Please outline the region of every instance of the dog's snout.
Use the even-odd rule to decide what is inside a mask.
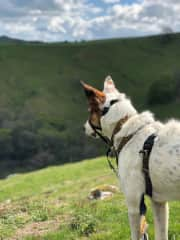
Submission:
[[[93,136],[95,134],[96,136],[96,134],[92,128],[89,123],[89,121],[85,121],[87,122],[83,125],[83,129],[86,135],[89,136]]]

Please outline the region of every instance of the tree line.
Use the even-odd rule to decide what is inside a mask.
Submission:
[[[80,127],[76,127],[73,129],[68,129],[64,123],[60,128],[59,125],[54,124],[53,126],[31,113],[28,113],[17,115],[8,109],[0,109],[0,164],[6,160],[11,166],[25,168],[30,170],[44,167],[50,165],[59,164],[63,164],[67,162],[73,162],[78,161],[85,158],[90,157],[96,156],[101,153],[98,146],[85,136],[83,131]]]

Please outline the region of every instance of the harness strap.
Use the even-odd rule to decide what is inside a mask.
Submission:
[[[119,150],[119,149],[116,150],[114,146],[114,137],[116,134],[117,133],[121,130],[124,123],[129,119],[128,115],[126,115],[126,116],[119,120],[116,125],[112,133],[111,140],[111,145],[108,149],[106,154],[108,163],[110,167],[118,178],[118,168],[117,170],[118,164],[118,156],[120,151]],[[116,169],[109,158],[109,156],[113,156],[112,155],[115,157],[116,161]]]
[[[126,136],[122,137],[121,141],[117,149],[118,155],[120,153],[123,148],[135,135],[145,127],[145,125],[141,125],[143,126],[140,126],[137,130],[130,134]]]
[[[127,114],[126,116],[119,120],[116,125],[112,133],[111,140],[112,141],[114,141],[114,137],[116,134],[117,133],[121,130],[124,123],[126,123],[126,122],[129,118],[129,117]]]
[[[148,196],[152,197],[152,184],[149,172],[149,159],[155,139],[158,136],[155,134],[150,135],[147,139],[146,139],[144,143],[143,148],[140,152],[143,156],[143,166],[142,170],[144,174],[145,178],[145,192]]]
[[[140,208],[140,213],[141,217],[143,214],[145,217],[147,210],[147,208],[145,203],[144,194],[142,194],[139,208]]]
[[[106,154],[107,159],[109,167],[112,169],[116,176],[118,176],[117,165],[118,167],[118,159],[119,151],[116,150],[114,146],[114,137],[116,133],[120,131],[123,125],[129,118],[130,117],[126,116],[125,117],[119,120],[114,129],[112,134],[111,139],[101,134],[103,133],[99,132],[101,131],[101,128],[95,126],[89,121],[90,126],[91,126],[94,131],[100,138],[108,147]],[[109,158],[113,156],[115,156],[116,162],[116,167],[113,165],[111,160]],[[113,105],[115,103],[114,101]]]
[[[133,133],[127,136],[123,137],[117,149],[117,152],[120,153],[123,148],[131,139],[136,133]]]

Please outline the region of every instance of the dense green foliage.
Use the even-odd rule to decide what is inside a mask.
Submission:
[[[126,240],[130,240],[130,233],[127,210],[124,197],[121,191],[114,194],[112,198],[102,200],[89,200],[88,196],[92,188],[106,184],[112,184],[118,186],[118,181],[115,175],[109,168],[105,158],[99,158],[91,160],[87,160],[80,163],[66,164],[63,166],[49,167],[45,169],[31,173],[14,175],[4,180],[0,180],[0,187],[1,191],[0,198],[0,207],[1,211],[0,226],[0,238],[12,240],[14,239],[23,240],[106,240],[108,239],[117,240],[121,239]],[[171,240],[175,239],[179,240],[180,234],[180,205],[177,201],[170,203],[170,215],[169,238]],[[146,201],[148,205],[147,218],[149,226],[150,239],[154,239],[154,231],[150,200],[147,197]]]
[[[79,83],[82,80],[95,86],[101,89],[103,86],[103,81],[107,74],[111,74],[118,88],[132,98],[133,103],[139,111],[149,108],[156,113],[157,117],[162,119],[172,117],[180,117],[179,105],[180,87],[179,75],[180,61],[180,34],[175,34],[170,41],[162,41],[162,36],[144,38],[124,39],[119,39],[73,43],[56,43],[52,44],[34,43],[29,43],[14,41],[0,41],[0,159],[1,169],[10,168],[12,170],[18,167],[29,169],[41,167],[51,164],[55,164],[80,160],[86,157],[92,157],[104,153],[104,149],[101,144],[85,138],[82,127],[87,117],[87,110],[86,99]],[[175,96],[171,88],[173,79],[176,79]],[[163,80],[164,76],[168,76],[167,81]],[[163,85],[165,81],[168,85]],[[152,99],[149,101],[148,96]],[[149,105],[153,101],[153,105]],[[5,171],[1,175],[5,175]]]
[[[148,95],[147,96],[148,102],[150,105],[163,104],[167,104],[173,102],[176,98],[178,93],[176,89],[177,83],[174,81],[173,76],[161,76],[161,79],[157,80],[158,81],[153,82],[149,89]]]

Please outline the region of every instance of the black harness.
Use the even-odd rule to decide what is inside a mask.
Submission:
[[[155,139],[158,136],[155,134],[150,135],[147,139],[146,139],[144,143],[143,148],[139,153],[142,154],[143,158],[143,166],[142,170],[144,174],[145,178],[145,182],[146,188],[145,194],[146,194],[151,197],[152,197],[152,184],[149,172],[149,159]]]
[[[145,194],[149,196],[150,197],[152,197],[152,184],[149,172],[149,159],[155,139],[158,136],[155,134],[151,134],[145,141],[143,147],[143,149],[138,153],[142,154],[143,158],[143,166],[142,170],[144,174],[145,180],[145,193],[142,194],[139,209],[140,207],[140,214],[141,216],[145,216],[147,209],[145,202],[144,196]]]

